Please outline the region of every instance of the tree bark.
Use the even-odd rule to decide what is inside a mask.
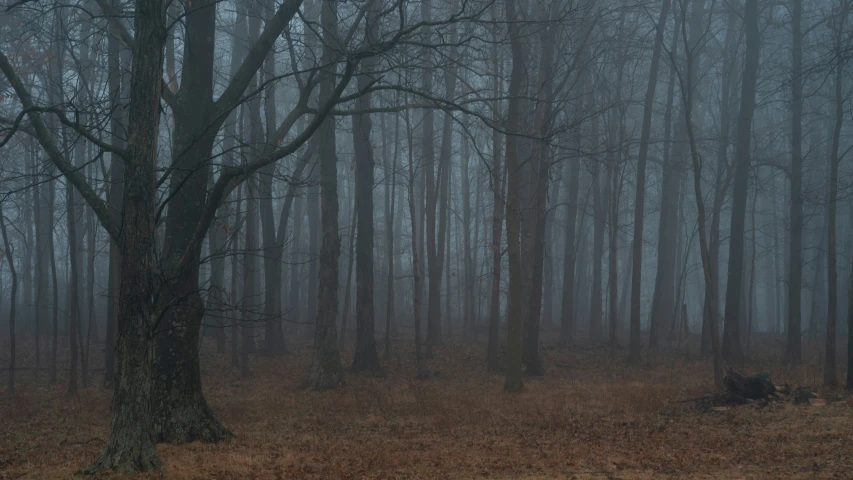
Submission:
[[[312,363],[307,381],[308,386],[316,390],[333,389],[345,382],[336,340],[337,293],[340,246],[338,231],[337,161],[335,135],[335,118],[326,118],[318,130],[322,219],[322,244],[320,249],[317,300],[317,312],[315,324]],[[323,35],[323,65],[333,65],[335,52],[334,47],[337,16],[337,7],[334,0],[322,0],[321,22]],[[322,103],[331,98],[334,86],[334,71],[325,71],[326,76],[320,84],[320,98]]]
[[[378,357],[375,336],[374,271],[374,204],[373,199],[374,177],[374,156],[371,140],[372,121],[369,112],[353,116],[352,132],[356,169],[355,189],[358,233],[356,241],[356,348],[351,370],[355,373],[366,371],[377,372],[381,368]],[[365,37],[369,46],[378,40],[378,18],[381,0],[370,0],[367,16]],[[374,81],[372,74],[377,62],[375,57],[370,57],[361,63],[362,71],[357,80],[359,89],[367,89]],[[356,109],[367,110],[371,105],[371,93],[365,93],[356,102]]]
[[[154,217],[156,192],[153,165],[157,156],[164,44],[166,28],[165,16],[166,4],[160,0],[141,0],[136,3],[134,26],[135,42],[133,47],[127,158],[124,162],[128,181],[124,189],[120,244],[121,256],[121,282],[118,315],[117,357],[119,364],[116,374],[111,410],[112,417],[109,438],[102,454],[88,470],[90,474],[105,468],[124,474],[157,470],[161,464],[155,453],[152,402],[154,334],[159,313],[152,300],[157,282],[155,250],[156,246]]]
[[[725,322],[722,349],[723,358],[728,361],[740,362],[743,358],[740,330],[740,305],[743,276],[745,214],[750,166],[750,150],[752,123],[755,105],[756,87],[760,48],[760,34],[758,24],[758,11],[757,0],[747,0],[745,10],[746,49],[736,145],[735,169],[731,223],[731,233],[725,313]]]
[[[11,278],[11,285],[9,315],[9,324],[10,346],[9,355],[8,392],[11,396],[15,391],[16,345],[16,313],[17,291],[18,286],[17,273],[14,265],[13,252],[7,234],[5,219],[5,215],[0,210],[0,231],[2,235],[4,247],[4,253],[9,267]]]
[[[802,243],[803,217],[802,200],[802,123],[803,98],[802,43],[803,38],[802,25],[803,0],[792,0],[791,14],[792,26],[792,69],[791,90],[792,94],[791,115],[791,175],[790,198],[790,250],[789,255],[790,271],[788,285],[788,328],[785,355],[786,362],[797,366],[802,360],[801,337]]]
[[[670,7],[670,0],[663,0],[656,26],[656,35],[650,67],[649,79],[644,101],[643,118],[637,168],[637,177],[635,193],[635,198],[633,250],[633,263],[631,271],[630,336],[628,364],[639,364],[641,352],[640,337],[640,323],[642,264],[642,255],[646,170],[653,109],[660,60],[666,21]]]
[[[387,274],[386,313],[385,340],[383,357],[384,361],[391,361],[391,339],[392,321],[394,321],[395,311],[394,307],[395,299],[395,268],[394,255],[395,225],[394,221],[397,181],[397,161],[399,154],[399,115],[395,115],[394,138],[394,151],[393,156],[389,158],[387,154],[387,144],[384,138],[385,127],[384,116],[382,117],[383,131],[383,148],[385,156],[386,180],[390,175],[391,181],[391,189],[386,185],[386,210],[385,223],[387,242],[387,259],[388,265]]]
[[[421,346],[421,305],[422,289],[421,285],[420,250],[418,245],[420,237],[417,228],[419,223],[416,208],[416,199],[414,186],[417,176],[413,161],[413,129],[409,117],[409,111],[405,110],[405,117],[408,145],[408,165],[409,169],[408,192],[408,202],[411,228],[412,250],[413,294],[413,311],[415,334],[415,361],[418,378],[426,378],[428,373]]]
[[[828,282],[828,311],[826,329],[826,357],[824,371],[824,386],[833,387],[837,385],[836,359],[836,339],[838,303],[837,298],[837,263],[836,240],[836,222],[838,191],[839,165],[839,150],[844,114],[844,94],[843,90],[844,68],[844,35],[849,32],[845,31],[847,17],[851,7],[851,2],[843,1],[839,17],[833,22],[835,39],[836,70],[835,81],[835,120],[830,161],[830,170],[828,204],[827,266]]]
[[[509,0],[506,4],[506,17],[509,24],[509,33],[512,56],[512,68],[508,96],[506,152],[506,171],[508,178],[506,205],[507,252],[509,259],[508,326],[507,337],[507,362],[504,388],[508,391],[517,391],[523,388],[522,373],[522,341],[521,306],[522,274],[520,262],[521,255],[519,241],[520,230],[519,203],[520,184],[517,145],[519,128],[519,96],[524,68],[521,33],[515,9],[515,0]]]
[[[581,162],[579,158],[569,159],[569,165],[567,169],[569,173],[569,182],[566,190],[567,194],[566,201],[568,211],[566,221],[563,269],[563,277],[560,334],[558,342],[562,347],[572,346],[575,325],[574,308],[575,273],[576,265],[576,231],[580,178],[580,166]],[[578,112],[582,111],[583,102],[581,99],[581,107]],[[582,85],[587,83],[583,80]],[[587,77],[586,73],[582,74]]]
[[[490,247],[492,258],[492,269],[487,358],[487,367],[489,371],[499,371],[501,367],[498,360],[498,343],[500,316],[501,248],[502,241],[501,239],[503,226],[504,198],[506,175],[501,167],[501,134],[498,129],[492,129],[492,172],[491,181],[493,194],[492,229],[492,237]],[[493,43],[492,58],[492,63],[498,75],[493,79],[494,84],[493,88],[496,97],[502,94],[502,85],[501,81],[502,65],[499,61],[497,44],[498,30],[496,26],[492,32]],[[500,117],[500,102],[496,101],[493,104],[493,120],[497,122]]]

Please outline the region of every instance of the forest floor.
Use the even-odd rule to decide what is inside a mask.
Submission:
[[[212,344],[204,344],[202,364],[205,395],[216,414],[237,436],[228,444],[159,445],[157,450],[167,469],[141,478],[166,479],[336,479],[340,478],[429,479],[509,478],[520,479],[800,479],[849,478],[853,469],[853,402],[846,396],[822,406],[777,405],[763,408],[744,406],[702,414],[689,403],[676,403],[709,392],[712,367],[707,359],[688,358],[683,347],[646,355],[641,367],[626,367],[623,351],[611,362],[606,348],[544,349],[545,377],[525,379],[525,390],[514,395],[503,392],[503,375],[488,373],[484,367],[484,346],[449,345],[439,349],[429,364],[435,378],[415,381],[412,344],[397,345],[383,377],[347,374],[345,388],[320,393],[300,388],[310,361],[310,348],[289,342],[294,354],[278,358],[252,357],[252,376],[243,379],[229,364],[229,355],[215,355]],[[18,394],[0,393],[0,479],[73,479],[73,472],[97,459],[108,432],[110,393],[90,386],[71,399],[65,397],[65,385],[47,386],[46,371],[38,376],[26,371],[19,373]],[[767,339],[767,358],[740,367],[745,373],[768,372],[777,384],[814,385],[821,379],[817,358],[797,369],[779,368],[777,339]],[[5,388],[7,371],[1,371],[0,380]],[[353,353],[347,350],[342,357],[346,363]]]

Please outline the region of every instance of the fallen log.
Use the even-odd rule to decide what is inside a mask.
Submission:
[[[750,400],[767,400],[771,397],[778,398],[776,391],[776,386],[771,382],[768,374],[762,373],[746,376],[729,368],[723,380],[724,385],[735,403],[739,401],[739,397]]]

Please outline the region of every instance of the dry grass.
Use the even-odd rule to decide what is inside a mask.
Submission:
[[[682,353],[659,354],[640,367],[626,369],[622,355],[612,363],[604,349],[545,350],[547,377],[527,380],[524,392],[510,395],[502,392],[502,376],[485,372],[482,347],[446,346],[429,365],[439,375],[428,381],[414,381],[411,345],[399,345],[384,377],[348,376],[346,387],[330,392],[315,392],[299,389],[310,359],[307,347],[295,346],[296,355],[275,359],[253,358],[253,376],[245,380],[206,345],[203,363],[206,396],[217,415],[238,437],[227,445],[158,446],[167,470],[142,478],[175,479],[415,478],[426,479],[508,478],[647,479],[791,479],[852,478],[853,406],[849,401],[830,402],[826,407],[781,406],[759,409],[746,406],[706,415],[671,401],[705,394],[711,373],[709,362],[688,360]],[[91,387],[72,400],[64,398],[64,386],[46,387],[44,379],[25,373],[17,395],[0,394],[0,478],[40,479],[71,478],[74,471],[96,459],[106,437],[109,420],[109,393]],[[810,385],[816,366],[793,370],[769,369],[772,359],[744,369],[770,371],[774,381]]]

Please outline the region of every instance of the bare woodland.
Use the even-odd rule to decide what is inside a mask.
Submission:
[[[104,476],[153,472],[159,478],[468,478],[486,475],[541,478],[820,478],[849,475],[853,365],[853,5],[852,0],[412,0],[5,0],[0,12],[0,380],[0,478],[64,478],[75,473]],[[786,427],[811,429],[780,462],[771,445]],[[188,468],[194,455],[210,458],[208,467]]]

